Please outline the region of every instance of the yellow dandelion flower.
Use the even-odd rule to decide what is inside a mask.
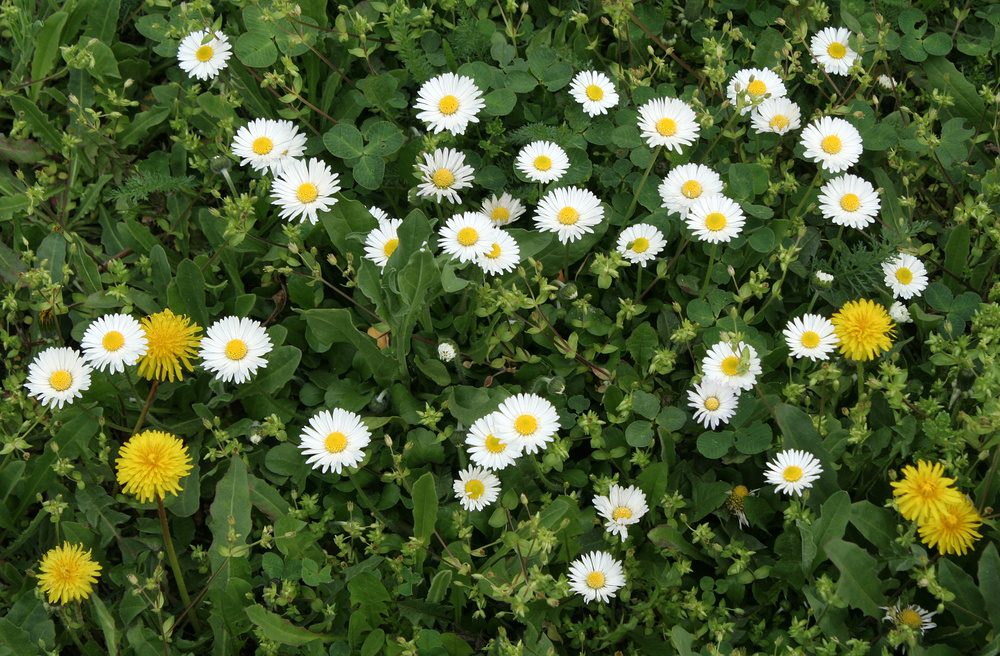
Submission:
[[[976,530],[981,526],[982,520],[970,500],[966,497],[959,502],[948,505],[943,511],[918,526],[920,537],[929,548],[936,545],[940,553],[944,555],[951,554],[964,555],[971,547],[974,541],[982,537]]]
[[[190,358],[195,355],[201,339],[197,334],[201,329],[197,324],[193,324],[186,315],[175,315],[169,308],[160,312],[143,318],[142,323],[148,343],[147,353],[138,360],[138,373],[148,380],[167,380],[171,381],[184,379],[181,363],[190,371],[194,371]]]
[[[65,543],[48,551],[39,562],[41,572],[38,576],[39,584],[43,592],[47,593],[49,604],[65,604],[70,601],[88,598],[93,588],[93,584],[97,582],[102,566],[91,558],[91,550],[84,552],[82,544]]]
[[[898,508],[904,519],[923,523],[944,511],[947,506],[961,502],[964,498],[959,491],[950,487],[956,480],[944,477],[944,466],[939,463],[932,463],[921,460],[916,468],[909,464],[903,468],[904,480],[891,483]]]
[[[140,502],[152,501],[155,496],[164,497],[167,492],[177,495],[181,488],[179,481],[191,471],[191,460],[186,447],[177,437],[169,433],[153,430],[148,430],[134,436],[120,448],[120,457],[116,459],[118,483],[122,484],[124,493],[135,494]]]
[[[881,352],[892,347],[892,338],[895,333],[895,326],[884,307],[866,298],[859,301],[849,301],[836,313],[830,319],[835,327],[841,354],[853,360],[871,360],[879,356]]]

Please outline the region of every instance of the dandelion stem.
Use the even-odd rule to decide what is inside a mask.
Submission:
[[[158,386],[159,380],[155,378],[150,389],[149,395],[138,420],[133,430],[133,434],[137,434],[144,422]]]
[[[662,146],[657,146],[654,151],[651,159],[640,181],[630,205],[626,213],[621,227],[625,228],[635,209],[640,195],[643,189],[649,175],[662,149]]]
[[[704,284],[699,299],[704,298],[711,280],[711,275],[717,253],[718,242],[712,244],[712,248],[707,272]]]
[[[856,364],[857,364],[858,388],[858,401],[859,403],[863,400],[864,396],[864,370],[863,361],[857,359]]]
[[[180,566],[173,546],[162,498],[158,493],[154,493],[158,509],[159,516],[164,539],[164,543],[168,557],[181,598],[186,609],[190,609],[191,603]],[[196,630],[200,630],[200,624],[193,610],[190,612],[192,623]]]

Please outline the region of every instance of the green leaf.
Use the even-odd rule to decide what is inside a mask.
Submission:
[[[637,389],[632,396],[632,405],[635,412],[644,418],[652,420],[657,416],[661,408],[661,403],[659,398],[652,394]]]
[[[317,634],[297,626],[280,616],[267,610],[261,605],[256,604],[246,608],[247,616],[253,624],[260,628],[265,637],[276,642],[292,646],[300,646],[305,645],[315,640],[327,641],[333,639],[322,634]]]
[[[768,253],[773,247],[775,240],[774,232],[769,228],[765,226],[756,229],[751,232],[748,241],[751,248],[759,253]]]
[[[945,248],[945,268],[961,278],[969,257],[971,238],[970,227],[966,224],[960,224],[955,226],[948,238],[947,244]],[[956,290],[961,286],[955,281],[955,286],[952,290]],[[944,279],[951,281],[950,276]]]
[[[102,0],[92,4],[88,14],[87,25],[84,31],[84,36],[98,39],[101,43],[110,45],[117,31],[121,0]]]
[[[920,39],[911,35],[904,35],[901,40],[899,52],[907,59],[914,62],[923,62],[928,58]]]
[[[210,554],[216,568],[228,558],[249,558],[250,550],[244,548],[252,530],[250,492],[246,465],[239,456],[232,456],[228,471],[217,484],[215,496],[210,509],[211,518],[209,522],[213,538]],[[230,546],[228,537],[231,530],[236,534],[235,542]]]
[[[943,32],[936,32],[923,40],[923,48],[929,55],[936,56],[942,56],[946,55],[951,51],[953,44],[951,37],[947,34]]]
[[[719,432],[705,431],[697,438],[697,447],[699,452],[707,458],[713,459],[719,459],[726,455],[734,443],[734,433],[731,431],[723,431]]]
[[[773,438],[772,430],[768,425],[756,422],[737,433],[735,444],[738,451],[748,455],[752,455],[766,451],[771,445]]]
[[[926,88],[929,94],[930,89],[936,89],[941,93],[950,96],[956,102],[953,106],[944,111],[945,116],[955,114],[963,117],[972,125],[978,125],[985,108],[984,102],[978,94],[977,88],[964,77],[954,64],[944,57],[935,56],[928,59],[919,69],[926,75],[926,82],[920,85]],[[922,81],[918,78],[918,85]]]
[[[257,386],[247,386],[248,391],[252,394],[259,394],[259,389],[270,396],[280,390],[295,374],[303,353],[295,346],[285,345],[277,348],[270,352],[266,357],[268,363],[266,368],[259,375],[257,379]]]
[[[935,281],[930,284],[925,290],[923,296],[924,300],[934,309],[940,312],[948,312],[954,299],[952,292],[943,283]]]
[[[978,564],[978,570],[979,590],[985,602],[985,608],[995,632],[1000,628],[1000,555],[999,557],[995,543],[990,543],[985,548]]]
[[[654,328],[647,322],[644,322],[633,329],[626,342],[627,349],[634,359],[637,366],[640,370],[645,370],[647,367],[655,349],[659,344],[659,338]]]
[[[754,194],[753,182],[754,178],[750,167],[745,164],[737,163],[730,166],[728,174],[730,187],[729,188],[736,200],[745,200],[752,199]]]
[[[38,80],[46,76],[51,70],[59,54],[62,31],[69,15],[62,11],[57,11],[47,18],[34,38],[35,46],[31,69],[31,79]]]
[[[426,599],[429,603],[440,603],[448,592],[453,577],[453,573],[451,569],[443,569],[436,574],[432,580]]]
[[[681,429],[687,421],[687,414],[679,408],[671,406],[663,408],[656,418],[656,423],[665,429],[671,431],[676,431]]]
[[[819,517],[810,527],[813,548],[812,552],[813,557],[807,559],[805,547],[803,551],[803,570],[806,575],[810,575],[823,559],[819,555],[826,544],[833,540],[842,538],[848,524],[851,512],[851,502],[849,494],[844,491],[838,491],[823,504]],[[804,534],[803,543],[806,539]]]
[[[372,190],[378,189],[384,180],[385,163],[382,158],[374,155],[365,154],[353,168],[353,174],[355,182],[362,187]]]
[[[938,562],[938,574],[940,584],[956,595],[954,601],[946,604],[951,612],[961,626],[970,626],[987,621],[986,615],[985,602],[971,575],[946,557]]]
[[[872,543],[879,552],[886,554],[892,552],[892,544],[896,537],[897,518],[893,513],[886,509],[874,505],[867,501],[860,501],[852,505],[850,521],[868,541]]]
[[[413,498],[414,536],[420,539],[428,538],[434,530],[437,516],[438,499],[433,474],[429,472],[419,478],[413,486],[412,493]]]
[[[178,264],[175,277],[168,289],[168,297],[171,301],[171,309],[177,314],[185,314],[205,331],[210,323],[207,310],[205,296],[204,277],[199,266],[189,259],[185,259]]]
[[[108,654],[117,654],[119,641],[121,636],[114,619],[99,595],[92,595],[95,613],[104,635]]]
[[[648,446],[652,443],[653,435],[652,424],[647,421],[639,420],[630,423],[625,432],[626,441],[630,445],[637,448],[643,448]]]
[[[881,569],[877,561],[866,551],[855,544],[838,539],[833,539],[828,542],[824,548],[825,553],[841,572],[837,590],[837,594],[852,607],[859,609],[872,617],[879,618],[882,614],[880,608],[886,605],[886,600],[881,588],[881,582],[878,577],[878,573]]]
[[[390,155],[398,151],[405,141],[405,137],[395,125],[385,121],[379,121],[366,126],[364,135],[368,142],[364,149],[365,153],[381,157]]]
[[[356,358],[360,358],[365,364],[364,373],[372,376],[379,385],[387,386],[391,383],[397,367],[393,360],[379,350],[373,338],[355,328],[350,310],[345,309],[311,309],[302,313],[305,317],[309,328],[321,344],[348,343],[356,348]]]
[[[694,637],[679,625],[674,625],[671,631],[670,638],[679,656],[694,656],[692,649],[692,645],[694,641]]]
[[[48,118],[33,102],[22,96],[14,95],[7,98],[16,115],[24,119],[36,137],[51,149],[59,150],[61,148],[62,138],[59,132],[53,126]]]
[[[265,32],[255,31],[248,31],[240,35],[233,46],[233,53],[242,64],[250,68],[267,68],[273,66],[278,57],[278,50],[270,35]]]
[[[364,154],[363,138],[360,131],[352,125],[345,123],[340,123],[333,126],[323,136],[323,142],[329,152],[335,156],[345,159],[360,157]]]
[[[513,110],[517,102],[516,94],[512,90],[505,88],[493,90],[484,97],[485,106],[484,111],[487,116],[506,116]]]

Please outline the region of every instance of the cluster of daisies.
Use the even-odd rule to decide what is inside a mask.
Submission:
[[[92,370],[106,371],[111,374],[126,372],[126,367],[137,366],[137,374],[149,380],[183,380],[183,368],[193,371],[192,357],[201,357],[203,367],[214,374],[216,379],[227,382],[244,383],[260,368],[266,366],[265,355],[273,349],[270,339],[261,323],[251,319],[228,316],[218,320],[209,327],[204,338],[197,336],[202,329],[184,315],[175,315],[169,308],[139,320],[128,315],[116,314],[102,316],[89,324],[80,342],[81,351],[71,347],[51,347],[39,353],[30,364],[25,385],[30,396],[36,398],[45,406],[61,409],[65,403],[71,403],[90,387]]]

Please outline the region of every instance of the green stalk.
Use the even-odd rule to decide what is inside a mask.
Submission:
[[[841,243],[842,236],[844,229],[844,225],[841,225],[838,231],[837,236],[834,242],[831,253],[828,263],[832,266],[835,257]]]
[[[707,290],[710,283],[712,270],[714,266],[717,252],[718,243],[714,242],[712,247],[708,269],[703,287],[699,299],[704,298],[707,293]]]
[[[154,380],[145,404],[138,420],[133,430],[133,435],[138,434],[138,433],[144,422],[158,386],[159,380],[155,378]]]
[[[193,624],[196,630],[200,630],[200,624],[195,613],[191,607],[191,601],[184,581],[183,574],[181,569],[173,546],[165,511],[162,499],[158,493],[154,493],[157,504],[160,521],[168,557],[180,595],[184,604],[185,608],[189,610]]]
[[[649,175],[662,149],[662,146],[657,146],[654,151],[653,155],[641,179],[632,201],[624,217],[622,229],[628,226],[628,222],[632,215],[638,202],[638,198],[642,191]]]
[[[864,368],[863,361],[859,360],[855,363],[857,364],[858,384],[858,402],[860,403],[864,397]]]

